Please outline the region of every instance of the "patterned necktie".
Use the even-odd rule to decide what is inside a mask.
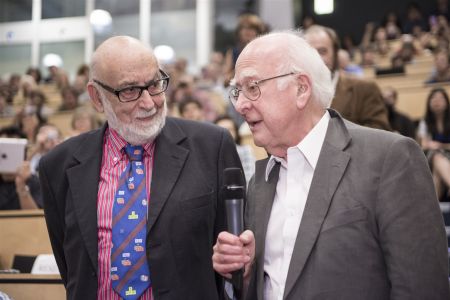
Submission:
[[[124,299],[138,299],[141,294],[151,285],[149,268],[147,263],[146,252],[146,235],[147,207],[146,184],[143,160],[143,150],[142,146],[135,146],[127,145],[125,149],[129,158],[129,162],[126,167],[120,178],[117,191],[114,199],[112,229],[111,274],[112,285],[115,291]]]

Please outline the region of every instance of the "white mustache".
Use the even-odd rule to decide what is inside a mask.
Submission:
[[[146,118],[154,116],[157,112],[157,109],[155,108],[153,108],[149,111],[145,111],[141,112],[143,111],[137,113],[136,118]]]

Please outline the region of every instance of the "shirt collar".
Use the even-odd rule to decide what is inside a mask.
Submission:
[[[121,137],[117,131],[110,127],[108,127],[105,133],[105,137],[111,157],[120,157],[125,154],[124,147],[128,144],[126,140]],[[154,142],[150,142],[142,145],[142,146],[144,150],[144,155],[147,156],[151,156],[152,153],[154,148]]]
[[[303,139],[300,143],[292,148],[296,148],[301,151],[313,170],[315,170],[319,157],[320,153],[325,137],[327,130],[328,124],[330,119],[330,115],[328,111],[325,112],[321,119]],[[266,167],[265,178],[266,182],[268,181],[269,175],[272,169],[276,163],[281,163],[286,161],[282,158],[271,155],[268,162]]]

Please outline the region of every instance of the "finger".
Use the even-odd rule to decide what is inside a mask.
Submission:
[[[224,232],[219,233],[218,237],[217,238],[217,243],[224,244],[228,244],[237,245],[241,244],[240,238],[228,232],[222,231]]]
[[[240,240],[244,245],[249,244],[254,242],[254,235],[252,231],[251,230],[247,230],[243,232],[239,237]]]

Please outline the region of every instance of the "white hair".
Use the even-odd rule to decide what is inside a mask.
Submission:
[[[254,51],[264,51],[271,50],[277,52],[277,61],[280,62],[275,68],[279,74],[291,72],[301,73],[306,75],[310,78],[312,85],[312,99],[325,108],[328,108],[334,96],[334,87],[331,74],[329,70],[318,53],[303,37],[298,31],[289,30],[285,31],[273,32],[259,37],[252,41],[253,42],[264,39],[270,39],[272,40],[267,47],[262,47]],[[277,85],[280,90],[284,89],[287,83],[293,77],[289,76],[278,79]]]

